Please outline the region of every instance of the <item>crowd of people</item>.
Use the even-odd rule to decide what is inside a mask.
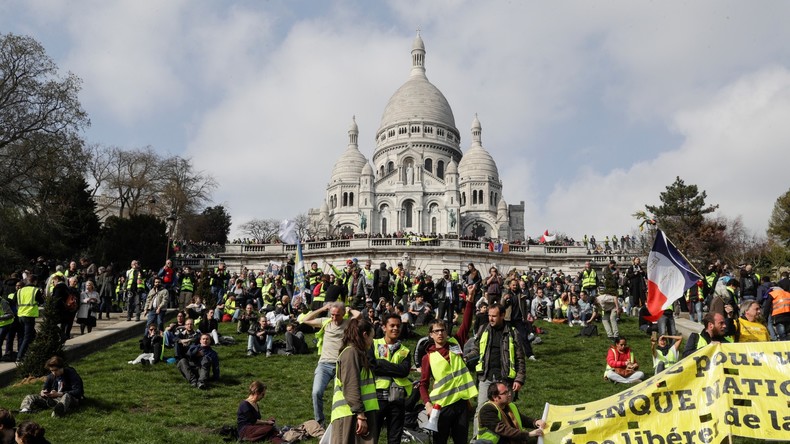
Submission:
[[[444,269],[439,277],[383,262],[348,260],[342,267],[314,262],[304,271],[305,289],[298,288],[294,260],[290,256],[282,268],[275,271],[241,269],[233,273],[222,263],[210,270],[177,269],[169,259],[160,269],[144,270],[136,259],[126,270],[115,272],[113,266],[97,267],[86,258],[46,271],[42,280],[32,270],[21,270],[4,281],[5,289],[0,310],[0,345],[5,341],[4,359],[21,360],[35,335],[35,318],[45,297],[56,299],[63,341],[67,341],[75,318],[89,333],[93,316],[119,316],[145,321],[140,356],[131,363],[157,363],[169,355],[188,384],[200,390],[210,389],[211,383],[220,379],[220,359],[213,347],[224,342],[218,327],[221,322],[235,323],[237,334],[247,334],[246,354],[251,357],[310,353],[305,334],[316,334],[318,358],[312,390],[314,420],[332,429],[332,442],[374,442],[385,427],[390,444],[401,442],[409,411],[424,409],[436,443],[469,441],[468,426],[471,421],[475,437],[488,440],[494,434],[506,441],[541,435],[544,422],[521,415],[513,401],[520,393],[525,379],[527,361],[537,359],[531,345],[541,340],[534,322],[539,319],[581,329],[600,322],[612,344],[607,354],[604,378],[614,383],[635,383],[645,378],[618,327],[621,316],[637,316],[641,330],[650,335],[654,368],[659,372],[707,344],[726,341],[786,340],[790,309],[790,280],[785,272],[776,285],[754,273],[748,264],[740,269],[737,277],[721,264],[711,264],[705,277],[654,322],[647,310],[646,270],[637,257],[622,271],[614,261],[598,271],[588,261],[579,274],[547,269],[480,270],[470,262],[463,271]],[[74,370],[54,358],[46,364],[51,373],[41,393],[24,398],[21,412],[50,407],[57,416],[77,407],[82,396],[82,381]],[[262,420],[255,406],[265,394],[265,386],[257,380],[250,385],[248,398],[238,408],[238,434],[248,439],[275,439],[273,423]],[[679,312],[686,312],[704,328],[689,338],[683,351],[674,320]],[[412,351],[402,342],[424,324],[429,333]],[[325,418],[324,391],[333,384],[330,419]],[[176,320],[165,326],[165,314],[168,308],[177,308]],[[421,372],[415,384],[408,378],[413,363]],[[472,418],[468,407],[476,402],[477,408]]]

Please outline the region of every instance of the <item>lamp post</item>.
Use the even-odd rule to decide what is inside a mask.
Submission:
[[[166,256],[165,263],[169,259],[169,255],[171,247],[173,234],[177,220],[176,214],[174,209],[166,219],[167,227],[168,239],[166,249]]]

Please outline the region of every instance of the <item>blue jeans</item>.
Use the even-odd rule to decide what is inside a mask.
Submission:
[[[273,348],[273,335],[266,335],[263,345],[256,335],[249,335],[247,345],[247,351],[251,351],[255,353],[272,352]]]
[[[146,324],[144,332],[147,332],[147,330],[150,325],[155,323],[159,331],[163,331],[163,324],[164,318],[163,313],[156,314],[156,310],[148,311]]]
[[[790,339],[790,338],[787,337],[787,327],[785,324],[781,323],[776,323],[775,325],[774,323],[774,328],[777,338],[778,341],[785,341]]]
[[[702,300],[698,300],[698,301],[694,303],[694,312],[692,320],[696,320],[696,322],[701,324],[702,323],[703,311],[702,306],[703,308],[703,302]]]
[[[327,362],[319,362],[316,367],[314,374],[314,378],[312,390],[312,396],[314,412],[314,419],[319,423],[324,424],[324,411],[323,398],[326,388],[333,380],[335,376],[336,364]]]
[[[35,326],[36,318],[34,317],[19,317],[20,327],[19,334],[23,337],[19,348],[17,358],[18,362],[22,360],[29,346],[35,338],[36,334]]]
[[[676,335],[677,332],[673,315],[662,315],[657,322],[658,326],[658,332],[659,336],[666,335]]]

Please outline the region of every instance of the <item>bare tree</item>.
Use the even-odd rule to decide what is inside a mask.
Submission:
[[[239,226],[239,228],[245,235],[251,238],[256,239],[262,242],[267,242],[277,235],[279,227],[279,222],[275,219],[254,219]]]
[[[173,213],[175,217],[180,218],[183,214],[196,212],[206,204],[217,184],[213,177],[202,171],[195,171],[190,159],[175,156],[164,160],[162,167],[162,176],[161,201],[166,209]]]
[[[294,218],[296,226],[296,229],[300,239],[303,240],[311,238],[316,236],[319,231],[319,227],[317,221],[310,218],[308,214],[304,213],[300,213]]]

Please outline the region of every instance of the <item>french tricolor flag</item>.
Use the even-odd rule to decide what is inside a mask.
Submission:
[[[662,316],[663,311],[671,307],[674,301],[682,297],[687,289],[696,283],[701,278],[675,246],[667,239],[661,230],[658,229],[654,245],[649,255],[647,265],[648,294],[647,301],[647,307],[650,313],[650,317],[644,317],[648,320],[655,322]]]

